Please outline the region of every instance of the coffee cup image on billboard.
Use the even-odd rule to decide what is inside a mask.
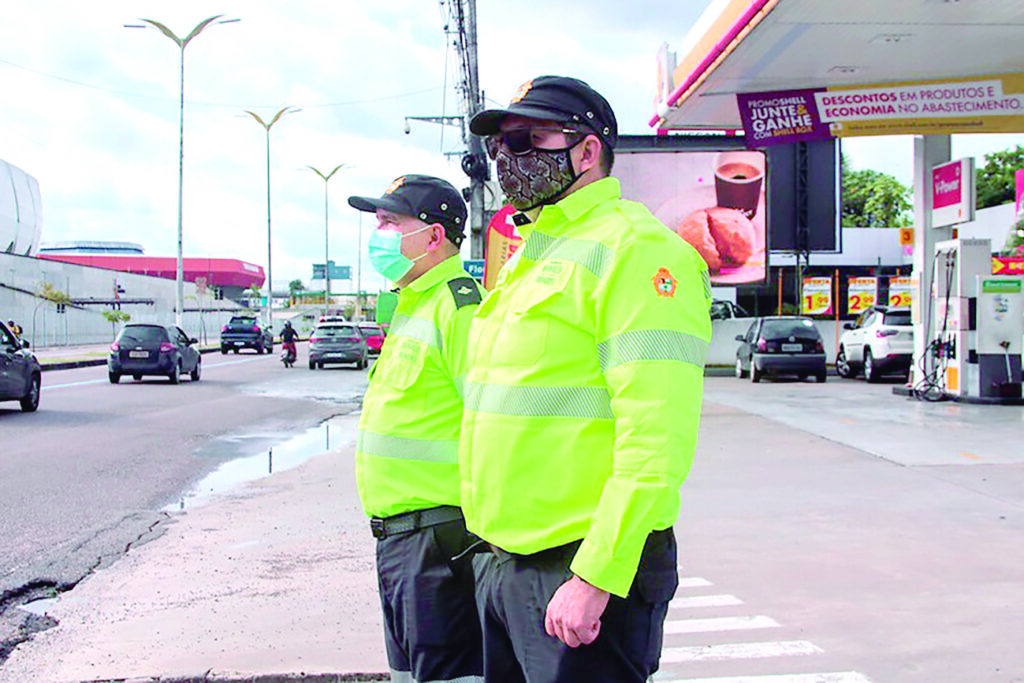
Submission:
[[[697,249],[706,262],[711,273],[719,273],[723,267],[737,267],[745,265],[757,249],[757,232],[751,219],[756,215],[761,196],[764,174],[763,155],[741,152],[723,152],[716,155],[713,163],[716,206],[697,209],[688,214],[674,227],[677,233]]]
[[[763,154],[741,151],[730,151],[717,154],[714,159],[715,192],[718,207],[737,209],[750,220],[755,216],[762,189],[764,173],[764,158]]]

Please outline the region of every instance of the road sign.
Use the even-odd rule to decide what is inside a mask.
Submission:
[[[339,266],[332,260],[328,262],[330,267],[329,271],[331,280],[352,280],[351,266]],[[312,279],[316,280],[320,280],[324,279],[324,264],[314,263]]]
[[[484,277],[485,267],[485,261],[482,259],[474,259],[470,260],[465,260],[463,264],[467,272],[475,279],[482,282]]]

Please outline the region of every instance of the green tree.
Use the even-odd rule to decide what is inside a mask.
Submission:
[[[1001,205],[1015,200],[1015,171],[1024,167],[1024,147],[1018,145],[1014,148],[996,152],[985,155],[985,164],[976,171],[976,181],[977,197],[976,208],[981,209]]]
[[[294,297],[306,290],[305,287],[300,279],[295,279],[290,281],[288,286],[289,290],[291,296]]]
[[[116,336],[116,327],[119,322],[126,322],[131,319],[131,315],[128,313],[118,309],[116,310],[106,310],[102,312],[102,315],[112,324],[113,336]]]
[[[851,170],[844,154],[841,161],[842,206],[841,215],[841,223],[843,227],[902,227],[912,224],[912,210],[911,190],[891,175],[872,170]]]
[[[71,297],[66,293],[56,288],[50,283],[45,281],[41,283],[40,288],[37,294],[40,298],[53,302],[55,304],[67,304],[71,302]]]
[[[1007,240],[1001,253],[1005,256],[1017,257],[1024,256],[1024,213],[1018,217],[1008,235]]]

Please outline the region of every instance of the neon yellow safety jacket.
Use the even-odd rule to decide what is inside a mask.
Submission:
[[[459,505],[458,443],[463,405],[460,393],[466,365],[467,338],[473,313],[482,299],[478,284],[464,270],[457,255],[425,272],[400,292],[393,320],[365,393],[358,431],[356,455],[357,486],[365,512],[370,516],[382,517],[442,505]]]
[[[702,398],[703,366],[710,340],[710,283],[706,265],[697,252],[638,203],[621,200],[618,179],[606,178],[587,185],[541,211],[535,224],[520,229],[525,239],[473,317],[460,451],[462,505],[469,529],[487,541],[512,553],[527,554],[583,539],[570,569],[585,581],[621,597],[628,593],[648,533],[671,527],[679,515],[679,488],[688,471],[694,454]]]

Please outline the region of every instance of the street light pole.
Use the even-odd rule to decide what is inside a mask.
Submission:
[[[174,42],[180,49],[179,100],[179,174],[176,276],[176,288],[175,319],[178,326],[182,326],[184,300],[183,289],[183,150],[184,128],[184,79],[185,49],[191,40],[197,36],[213,22],[221,24],[237,22],[241,19],[220,20],[223,15],[215,15],[197,24],[185,38],[180,38],[162,23],[148,19],[140,19],[145,25],[124,24],[128,28],[141,28],[154,27]]]
[[[272,126],[286,114],[296,112],[298,108],[287,106],[277,112],[267,123],[256,113],[246,110],[265,130],[266,136],[266,156],[267,218],[267,241],[268,245],[267,274],[268,293],[267,302],[267,323],[268,327],[272,325],[272,254],[271,209],[270,157],[270,133]]]
[[[346,164],[339,164],[335,168],[325,175],[323,172],[312,166],[306,166],[319,176],[325,182],[324,189],[324,207],[325,241],[325,261],[324,265],[325,271],[325,314],[328,313],[330,297],[329,244],[328,229],[328,183],[334,174],[339,170],[346,166]]]

